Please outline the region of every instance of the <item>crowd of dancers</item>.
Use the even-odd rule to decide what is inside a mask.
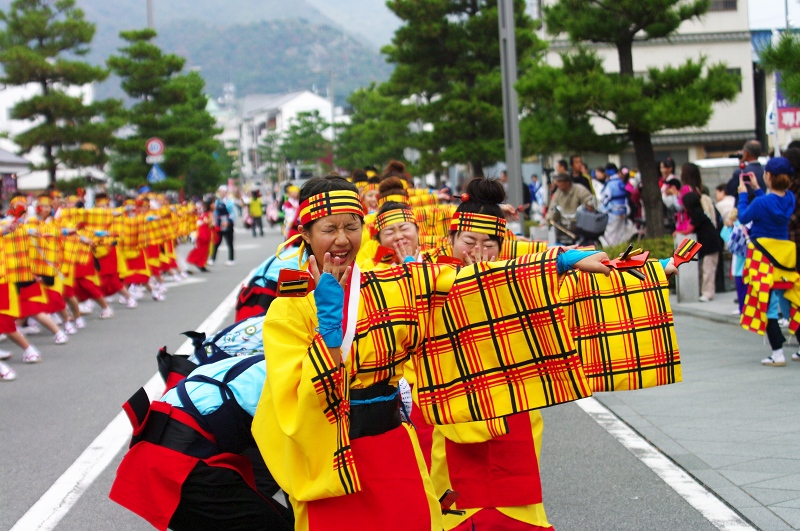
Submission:
[[[178,242],[196,231],[197,217],[193,206],[171,204],[165,196],[151,193],[127,199],[120,205],[112,208],[109,197],[103,193],[96,194],[92,208],[84,208],[81,198],[73,195],[64,197],[56,190],[30,199],[20,193],[12,198],[6,215],[0,222],[0,332],[21,349],[23,363],[38,363],[43,359],[40,352],[27,337],[40,332],[42,327],[52,334],[57,345],[67,344],[70,336],[87,326],[84,316],[99,306],[99,319],[113,318],[114,312],[108,301],[117,298],[119,304],[129,309],[137,308],[137,300],[148,295],[155,301],[165,301],[164,277],[168,275],[178,282],[188,274],[178,265],[175,252]],[[14,380],[17,374],[8,363],[0,361],[0,381]],[[7,360],[14,355],[14,351],[0,350],[0,360]]]

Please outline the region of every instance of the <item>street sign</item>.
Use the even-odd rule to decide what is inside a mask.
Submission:
[[[146,159],[146,163],[149,164],[157,164],[165,162],[165,158],[162,154],[158,156],[147,156]]]
[[[147,176],[147,181],[151,183],[155,183],[162,182],[166,180],[166,175],[163,171],[158,165],[159,164],[154,164]]]
[[[165,147],[165,145],[162,139],[155,137],[148,139],[145,146],[146,155],[154,157],[163,155]]]

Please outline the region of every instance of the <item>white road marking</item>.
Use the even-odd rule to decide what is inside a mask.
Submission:
[[[113,460],[122,448],[129,443],[131,435],[131,427],[126,414],[121,411],[72,464],[25,514],[16,523],[10,531],[52,531],[94,481]],[[238,283],[222,302],[202,323],[196,330],[208,334],[217,332],[234,307],[241,284],[247,281],[255,270],[253,270],[242,282]],[[156,373],[144,386],[151,399],[159,398],[165,386],[160,375]],[[187,339],[174,353],[187,355],[193,352],[191,341]],[[188,278],[183,284],[189,283]]]
[[[195,284],[204,283],[208,281],[206,278],[189,278],[181,280],[180,282],[165,282],[164,285],[167,290],[183,286]]]
[[[658,475],[661,479],[697,510],[713,525],[721,531],[751,531],[755,529],[723,502],[699,483],[684,470],[669,459],[594,398],[590,397],[577,401],[577,405],[635,456]]]

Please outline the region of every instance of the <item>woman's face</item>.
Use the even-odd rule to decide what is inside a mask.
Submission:
[[[376,190],[370,190],[364,194],[363,199],[364,204],[369,211],[373,211],[377,210],[378,206],[378,200],[379,192]]]
[[[460,232],[451,237],[451,242],[454,258],[460,258],[463,262],[466,256],[471,257],[476,249],[490,256],[498,257],[500,248],[498,243],[490,238],[490,236],[486,234],[471,232]]]
[[[299,229],[304,240],[314,254],[321,272],[324,262],[325,253],[330,253],[332,261],[339,257],[340,269],[340,276],[348,266],[352,265],[360,248],[362,236],[362,219],[352,214],[335,214],[320,219],[312,224],[309,231],[300,225]]]
[[[661,175],[665,178],[669,177],[672,173],[672,169],[664,164],[662,162],[660,165],[660,169]]]
[[[411,222],[402,222],[393,224],[381,230],[379,234],[379,243],[383,246],[393,250],[395,244],[403,243],[408,250],[415,251],[419,246],[419,238],[417,226]]]

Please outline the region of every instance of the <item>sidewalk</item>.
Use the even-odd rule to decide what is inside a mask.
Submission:
[[[770,352],[762,337],[741,329],[734,314],[734,293],[723,293],[710,303],[679,304],[673,299],[672,303],[683,368],[683,382],[676,385],[623,393],[598,393],[595,397],[759,529],[781,531],[800,529],[800,363],[788,361],[786,367],[762,367],[759,361]],[[795,349],[787,347],[787,358]]]

